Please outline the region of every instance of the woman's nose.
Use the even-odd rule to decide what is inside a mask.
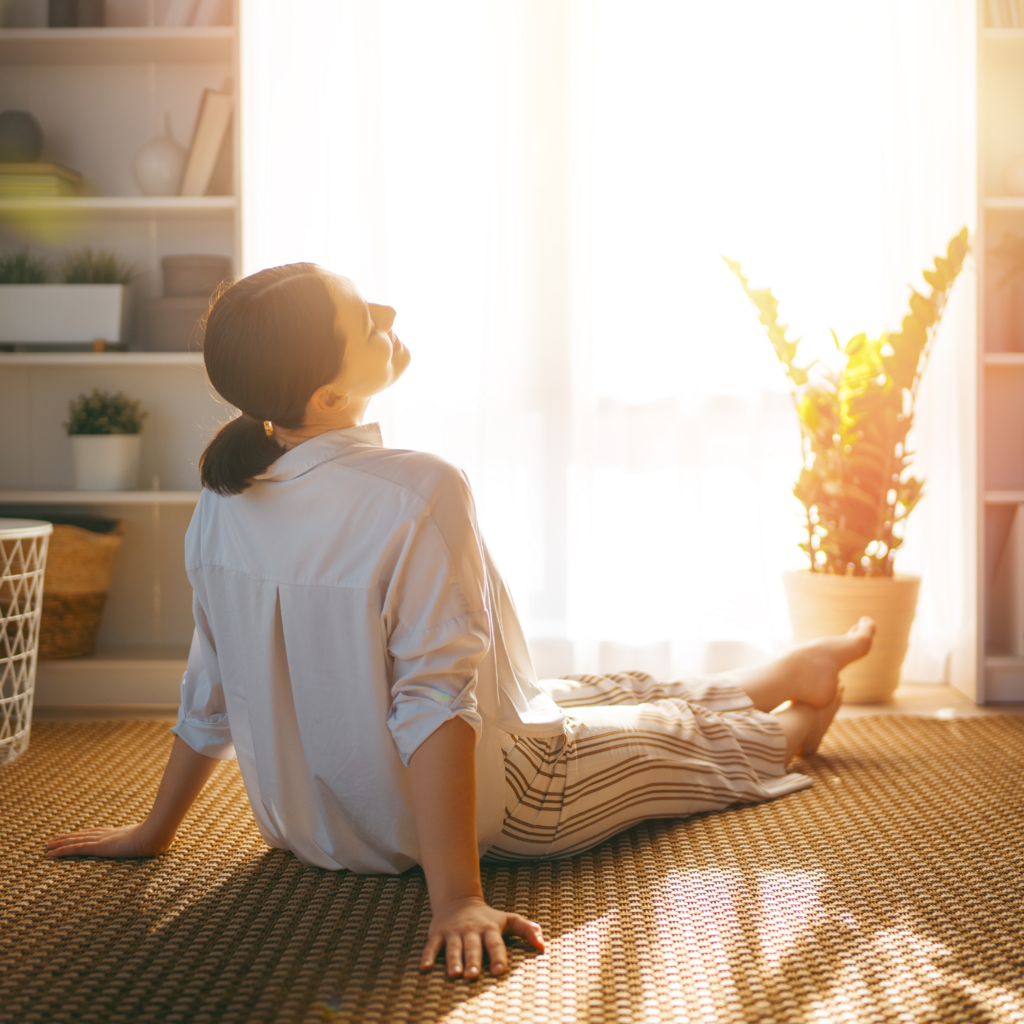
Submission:
[[[395,308],[385,305],[381,305],[368,303],[369,310],[374,323],[377,328],[385,333],[391,330],[397,314]]]

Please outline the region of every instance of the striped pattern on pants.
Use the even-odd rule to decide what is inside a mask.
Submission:
[[[505,749],[506,806],[503,832],[484,857],[489,862],[572,856],[647,818],[676,817],[769,799],[811,785],[810,778],[785,772],[785,738],[775,717],[755,709],[747,695],[726,677],[715,677],[687,682],[660,683],[646,673],[631,672],[605,676],[583,675],[541,683],[567,714],[564,734],[553,737],[510,737]]]

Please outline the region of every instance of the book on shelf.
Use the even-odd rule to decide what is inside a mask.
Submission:
[[[232,119],[234,101],[231,93],[205,89],[203,95],[184,170],[180,190],[182,196],[204,196],[210,187],[222,148],[227,138]]]
[[[997,562],[992,584],[991,640],[1001,650],[1014,655],[1024,655],[1024,506],[1017,505],[1015,509],[1013,521],[1005,544]]]
[[[80,174],[59,164],[43,162],[31,163],[0,163],[0,197],[7,198],[64,197],[81,195],[83,178]]]

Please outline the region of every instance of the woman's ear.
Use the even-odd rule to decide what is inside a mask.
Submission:
[[[316,390],[311,397],[309,404],[312,411],[320,413],[336,414],[344,410],[350,403],[350,397],[345,393],[339,391],[329,383]]]

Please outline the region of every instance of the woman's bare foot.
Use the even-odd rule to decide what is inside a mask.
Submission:
[[[816,709],[817,720],[805,737],[799,748],[799,754],[803,756],[812,755],[816,753],[821,742],[832,722],[842,703],[844,691],[844,687],[840,683],[837,688],[832,702],[824,708]]]
[[[867,655],[871,648],[876,629],[874,620],[864,617],[844,635],[818,639],[797,647],[786,655],[792,670],[792,684],[796,695],[793,699],[817,709],[835,712],[834,704],[837,692],[839,672],[848,664]]]

